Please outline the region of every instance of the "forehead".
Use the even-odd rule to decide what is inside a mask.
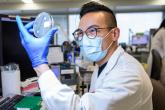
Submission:
[[[85,30],[89,27],[93,25],[96,25],[100,27],[104,27],[108,25],[109,24],[107,24],[110,17],[110,14],[106,12],[101,11],[99,12],[90,12],[86,14],[80,19],[79,26],[80,29]]]

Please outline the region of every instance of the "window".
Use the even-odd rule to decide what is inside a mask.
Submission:
[[[158,28],[163,19],[163,13],[161,12],[139,12],[135,13],[117,13],[116,16],[117,21],[118,25],[119,29],[120,27],[120,32],[119,43],[123,42],[127,44],[129,44],[131,39],[130,38],[130,34],[143,33],[148,32],[153,28]],[[70,41],[74,40],[74,38],[72,34],[74,30],[78,28],[78,24],[80,20],[79,15],[77,14],[71,14],[73,15],[69,15],[68,19],[69,25],[69,39]]]
[[[78,27],[80,19],[78,14],[73,14],[75,15],[69,15],[69,21],[68,19],[69,23],[69,40],[72,41],[74,40],[74,38],[72,34],[74,30],[75,31]]]
[[[140,13],[140,12],[138,13],[117,13],[116,16],[118,24],[118,26],[120,29],[120,34],[119,43],[124,42],[127,44],[131,43],[130,42],[130,36],[131,38],[130,34],[142,33],[149,32],[150,29],[153,28],[158,28],[163,19],[163,13],[161,12],[146,12]]]
[[[67,28],[68,24],[67,19],[68,19],[67,15],[53,15],[54,23],[55,21],[55,27],[56,25],[59,29],[57,32],[56,37],[54,37],[54,44],[57,45],[63,45],[61,44],[65,41],[68,41],[68,32]]]

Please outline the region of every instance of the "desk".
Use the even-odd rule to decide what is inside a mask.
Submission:
[[[0,100],[0,110],[14,110],[14,106],[21,100],[22,100],[24,96],[19,95],[15,95],[12,97],[5,97],[7,98],[2,97]]]
[[[0,100],[0,110],[16,110],[14,107],[15,105],[19,103],[20,106],[20,101],[23,101],[24,99],[24,102],[25,102],[25,98],[27,99],[27,97],[25,96],[19,95],[15,95],[11,97],[5,97],[7,98],[1,97]],[[36,100],[40,101],[41,104],[40,104],[38,109],[41,110],[47,110],[46,106],[45,105],[41,99],[41,97],[29,96],[28,97],[27,103],[28,103],[32,103],[35,101],[38,101]],[[33,101],[33,102],[29,101],[32,99]],[[37,103],[37,107],[38,106],[38,102],[35,103]],[[26,105],[29,106],[29,104]],[[23,106],[23,102],[22,104]],[[24,103],[24,104],[27,104],[25,103]],[[37,97],[37,100],[36,99]]]

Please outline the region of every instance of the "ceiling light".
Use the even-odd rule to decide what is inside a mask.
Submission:
[[[25,3],[33,3],[33,0],[21,0]]]

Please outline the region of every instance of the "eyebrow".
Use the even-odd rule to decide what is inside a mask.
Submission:
[[[97,25],[92,25],[87,28],[88,29],[94,27],[101,27]]]
[[[86,30],[90,28],[97,27],[101,27],[98,25],[92,25],[90,26],[86,29]],[[75,31],[81,30],[82,32],[82,29],[80,28],[76,29]]]
[[[74,31],[74,32],[77,31],[83,31],[79,28]]]

